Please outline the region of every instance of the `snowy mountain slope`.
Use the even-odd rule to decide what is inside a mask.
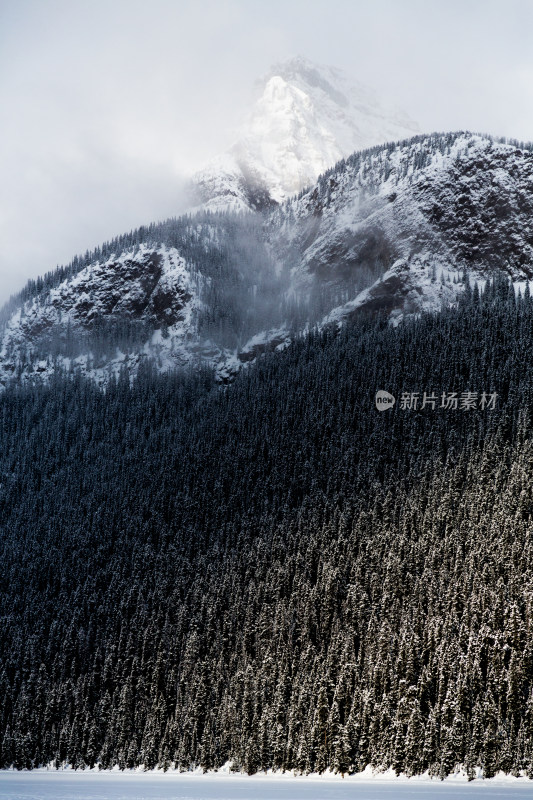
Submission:
[[[0,382],[4,385],[15,376],[25,380],[48,378],[56,367],[81,370],[103,384],[123,367],[134,374],[145,359],[153,359],[161,371],[201,362],[214,368],[221,382],[230,381],[239,369],[266,352],[283,350],[295,335],[314,325],[336,324],[362,310],[385,313],[395,325],[407,314],[436,310],[455,301],[465,287],[464,277],[481,282],[501,271],[522,287],[533,277],[533,154],[531,146],[501,143],[484,136],[461,133],[418,137],[356,153],[322,175],[315,185],[267,214],[213,214],[205,212],[153,225],[116,240],[95,254],[26,291],[5,313],[0,349]]]
[[[200,307],[197,289],[183,259],[174,248],[141,246],[127,250],[103,262],[96,261],[48,292],[23,303],[6,324],[0,354],[0,382],[20,372],[25,378],[50,373],[56,364],[66,369],[76,368],[102,381],[126,364],[134,371],[145,355],[157,356],[168,367],[189,361],[183,343],[195,313]],[[163,328],[165,339],[160,335]]]
[[[403,113],[383,108],[371,90],[361,84],[353,82],[341,71],[330,67],[316,65],[300,56],[274,66],[256,85],[257,98],[238,140],[228,153],[215,159],[194,176],[197,197],[208,209],[261,209],[284,200],[315,182],[321,173],[354,151],[384,142],[406,138],[418,130],[418,126]]]
[[[142,362],[151,359],[164,372],[200,362],[215,369],[221,383],[231,379],[241,366],[265,351],[264,336],[256,337],[257,332],[277,318],[274,309],[280,286],[261,240],[262,227],[251,217],[236,219],[199,214],[192,220],[188,217],[170,221],[121,237],[92,256],[28,289],[4,311],[4,322],[0,340],[0,385],[18,377],[23,381],[47,379],[56,368],[79,371],[104,384],[124,368],[134,375]],[[288,334],[272,331],[273,347],[283,346]]]
[[[294,290],[310,294],[325,283],[351,295],[350,301],[376,281],[370,295],[359,295],[356,307],[371,303],[374,309],[380,296],[382,308],[401,312],[425,308],[432,309],[452,300],[456,292],[454,288],[466,268],[480,281],[494,270],[503,270],[518,282],[533,276],[533,154],[530,149],[499,143],[487,137],[465,133],[422,137],[353,155],[321,177],[316,186],[274,212],[270,220],[272,246],[280,263],[290,263]]]

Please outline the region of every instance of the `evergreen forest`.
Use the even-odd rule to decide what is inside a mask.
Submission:
[[[10,385],[0,397],[0,766],[21,769],[47,765],[215,769],[230,761],[234,769],[253,773],[264,769],[350,773],[372,768],[444,777],[461,766],[473,778],[478,767],[487,778],[499,771],[533,777],[533,306],[529,291],[517,296],[507,280],[497,277],[481,291],[469,285],[456,307],[410,319],[395,328],[379,315],[359,315],[343,326],[309,331],[281,353],[267,354],[222,388],[207,369],[162,375],[148,362],[132,382],[126,372],[103,389],[80,376],[57,373],[48,384]],[[495,393],[495,408],[402,408],[403,393]],[[373,397],[382,388],[398,398],[394,408],[379,413]]]

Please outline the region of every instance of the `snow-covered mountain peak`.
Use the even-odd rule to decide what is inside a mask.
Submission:
[[[267,83],[274,78],[280,78],[287,83],[297,86],[305,91],[310,87],[321,90],[340,106],[348,107],[349,102],[348,97],[344,94],[345,88],[341,85],[347,83],[346,75],[339,69],[329,66],[320,66],[301,56],[296,56],[275,64],[270,69],[256,84],[256,89],[262,91]],[[359,84],[360,89],[364,91],[363,85]]]
[[[195,176],[194,181],[200,201],[209,209],[238,208],[256,209],[281,202],[316,181],[319,175],[338,161],[355,151],[386,142],[410,137],[419,127],[404,114],[384,108],[373,91],[349,78],[341,71],[332,67],[316,65],[304,58],[297,56],[272,67],[256,84],[256,99],[238,138],[223,162],[216,158]]]

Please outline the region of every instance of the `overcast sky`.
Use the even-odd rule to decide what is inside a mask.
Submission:
[[[374,87],[382,99],[400,105],[424,130],[469,129],[533,140],[533,0],[305,0],[81,0],[0,0],[0,303],[27,280],[130,228],[180,212],[182,176],[229,145],[248,102],[252,84],[272,63],[296,54],[344,69],[355,78]]]

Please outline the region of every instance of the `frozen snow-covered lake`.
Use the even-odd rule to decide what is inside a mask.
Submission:
[[[76,772],[37,771],[33,772],[0,772],[0,798],[7,800],[307,800],[428,800],[531,800],[533,796],[533,782],[524,780],[512,781],[508,779],[466,783],[457,781],[399,780],[319,778],[307,778],[284,776],[248,776],[223,774],[212,775],[164,773]]]

